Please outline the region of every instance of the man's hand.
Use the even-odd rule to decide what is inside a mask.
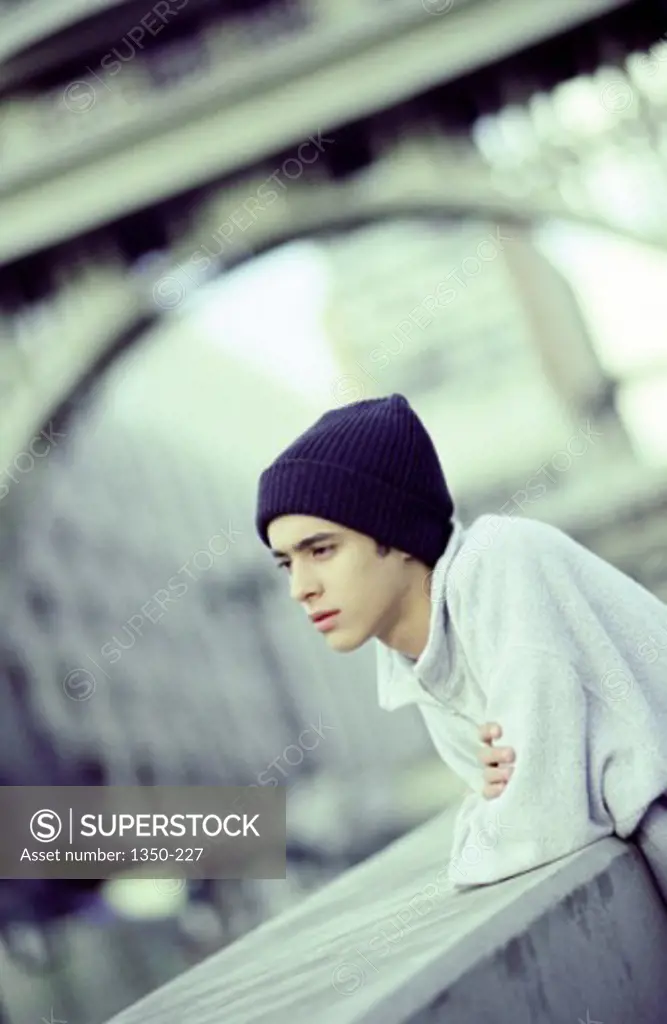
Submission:
[[[485,723],[480,728],[480,738],[484,746],[480,752],[479,758],[484,768],[483,774],[484,782],[483,796],[487,799],[493,799],[501,795],[511,777],[514,765],[515,755],[514,749],[510,747],[503,747],[493,748],[492,744],[494,740],[501,738],[502,730],[498,723]]]

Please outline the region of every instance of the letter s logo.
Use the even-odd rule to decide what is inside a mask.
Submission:
[[[62,829],[62,821],[57,813],[49,809],[43,809],[34,813],[30,820],[30,831],[34,838],[41,842],[50,842],[57,838]]]
[[[657,649],[651,646],[649,642],[646,642],[639,645],[638,649],[638,653],[641,659],[646,661],[648,664],[652,664],[658,659],[659,655]],[[651,636],[650,641],[654,640]]]

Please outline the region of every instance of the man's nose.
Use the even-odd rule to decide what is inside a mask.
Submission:
[[[318,593],[321,589],[313,573],[303,568],[296,569],[293,565],[290,579],[291,597],[301,603],[305,602],[310,598]]]

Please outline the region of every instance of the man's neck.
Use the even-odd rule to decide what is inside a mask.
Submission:
[[[408,592],[404,603],[394,624],[388,628],[386,634],[378,637],[381,642],[409,658],[416,660],[421,656],[428,642],[430,629],[431,610],[430,587],[428,593],[423,584],[423,578],[420,578],[417,585]]]

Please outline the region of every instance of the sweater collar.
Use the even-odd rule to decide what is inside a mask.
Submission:
[[[465,531],[460,521],[454,519],[452,532],[445,550],[433,569],[431,579],[431,609],[428,639],[425,647],[418,659],[412,659],[388,647],[380,641],[376,641],[378,699],[380,707],[390,710],[415,702],[438,704],[437,700],[427,692],[430,684],[434,684],[449,675],[450,663],[446,625],[447,621],[447,609],[446,602],[447,582],[451,567],[464,539]]]

